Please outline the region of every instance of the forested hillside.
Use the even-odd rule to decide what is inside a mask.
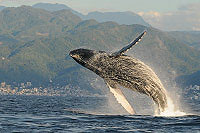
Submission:
[[[56,84],[72,84],[76,85],[78,84],[90,86],[89,77],[94,75],[90,73],[90,72],[73,61],[68,55],[70,50],[81,47],[99,50],[104,50],[109,52],[118,50],[129,42],[142,32],[142,31],[147,30],[147,34],[140,43],[131,50],[128,54],[143,61],[147,64],[156,69],[158,72],[164,70],[177,76],[181,75],[190,74],[199,70],[200,70],[200,55],[199,51],[191,47],[180,41],[170,34],[156,29],[139,25],[120,25],[114,22],[108,22],[100,23],[94,20],[83,20],[68,10],[63,10],[52,12],[27,6],[22,6],[15,8],[5,8],[0,13],[0,81],[13,82],[22,82],[31,81],[36,85],[43,85],[48,84],[51,79]]]

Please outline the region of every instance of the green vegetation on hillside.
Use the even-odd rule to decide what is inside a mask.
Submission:
[[[99,50],[104,50],[109,52],[118,50],[133,39],[143,31],[147,29],[147,34],[143,40],[129,52],[129,54],[144,61],[149,65],[167,69],[169,71],[175,70],[178,75],[188,74],[200,70],[200,52],[186,45],[170,35],[168,33],[160,31],[156,29],[138,25],[119,25],[113,22],[109,22],[99,23],[94,20],[89,20],[83,21],[77,16],[67,10],[63,10],[54,12],[49,12],[41,9],[37,9],[26,6],[15,8],[6,8],[0,12],[0,81],[13,82],[21,82],[32,81],[34,85],[43,84],[48,84],[50,79],[57,84],[72,84],[77,85],[78,83],[89,87],[90,85],[89,81],[87,77],[91,76],[89,72],[73,61],[68,55],[69,51],[81,47]]]

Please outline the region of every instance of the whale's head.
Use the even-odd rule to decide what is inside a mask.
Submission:
[[[83,66],[95,72],[96,74],[97,72],[98,67],[97,65],[100,60],[99,60],[102,56],[106,56],[107,55],[106,52],[102,51],[91,50],[87,49],[78,49],[70,51],[69,55],[78,63]]]
[[[84,66],[85,66],[85,63],[86,65],[88,61],[95,55],[95,51],[94,50],[84,49],[78,49],[70,51],[69,55],[78,63]]]

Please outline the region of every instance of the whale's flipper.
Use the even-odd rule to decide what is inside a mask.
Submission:
[[[110,88],[110,92],[112,92],[118,102],[119,103],[120,103],[125,110],[129,113],[133,115],[134,113],[135,115],[135,111],[134,110],[125,97],[123,93],[120,89],[120,88],[116,86],[118,85],[108,83],[107,81],[106,83],[109,88]]]
[[[111,56],[118,56],[122,55],[126,52],[133,46],[139,42],[146,33],[146,31],[144,31],[141,35],[140,33],[140,37],[139,35],[136,39],[129,43],[129,44],[118,51],[111,54]]]

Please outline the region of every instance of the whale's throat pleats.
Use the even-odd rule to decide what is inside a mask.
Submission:
[[[109,88],[111,93],[113,93],[113,94],[116,99],[118,103],[120,103],[123,108],[129,113],[133,115],[134,113],[135,115],[135,112],[131,105],[130,105],[128,101],[119,87],[115,84],[110,85],[110,84],[106,82],[106,83]]]

